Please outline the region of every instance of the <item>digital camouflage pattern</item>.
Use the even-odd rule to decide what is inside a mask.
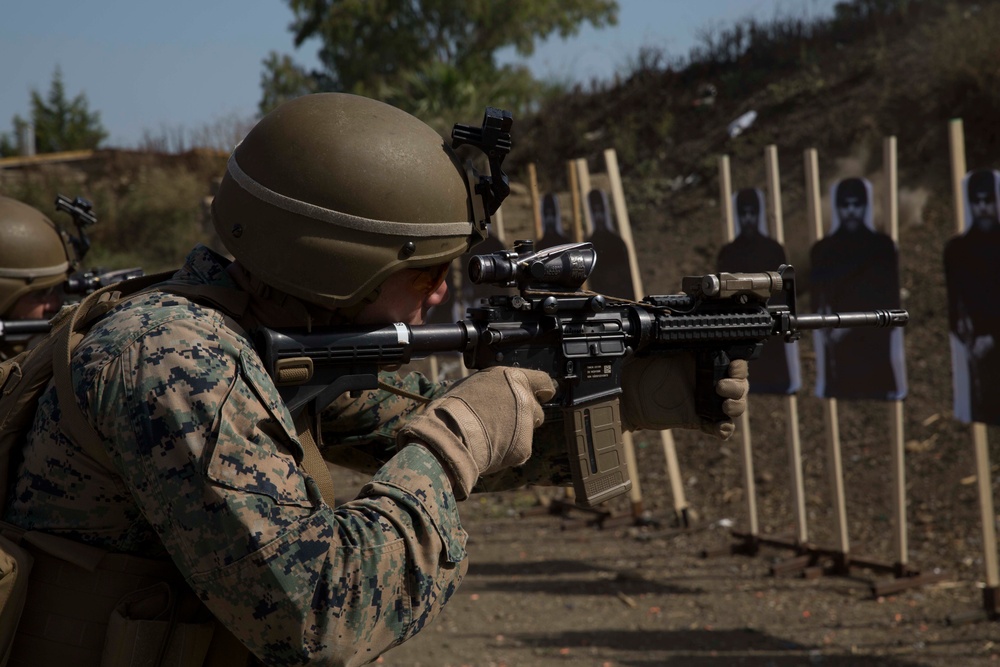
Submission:
[[[361,664],[416,633],[440,611],[466,572],[465,535],[445,473],[436,458],[421,445],[406,446],[389,458],[355,499],[334,509],[322,502],[317,485],[298,467],[301,451],[288,412],[245,335],[220,312],[161,290],[132,296],[95,324],[74,353],[73,377],[79,404],[104,440],[115,470],[106,470],[60,432],[61,409],[53,385],[43,395],[12,490],[5,519],[24,528],[48,532],[109,549],[147,557],[169,557],[212,613],[266,664]],[[173,281],[237,290],[225,271],[225,260],[203,247],[196,248]],[[356,404],[344,408],[349,431],[385,420],[385,407],[370,411]],[[416,407],[388,399],[401,416]],[[386,441],[393,425],[378,425]],[[348,421],[350,413],[375,421]]]

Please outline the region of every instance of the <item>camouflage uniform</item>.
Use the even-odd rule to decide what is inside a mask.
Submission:
[[[361,664],[416,633],[439,612],[466,573],[465,535],[447,477],[436,457],[420,444],[405,447],[386,462],[354,500],[334,509],[322,502],[316,483],[297,465],[302,453],[288,412],[244,333],[220,312],[165,291],[154,290],[131,297],[94,325],[74,353],[73,379],[79,404],[106,444],[115,470],[105,470],[59,431],[61,407],[52,384],[42,397],[4,519],[24,528],[48,532],[119,552],[149,557],[169,557],[199,598],[228,629],[267,664]],[[237,289],[225,271],[225,260],[201,246],[195,249],[172,281]],[[346,430],[377,425],[379,411],[355,407],[353,413],[374,421],[347,424]],[[395,422],[412,407],[395,405]],[[417,390],[435,391],[430,385],[419,384]]]

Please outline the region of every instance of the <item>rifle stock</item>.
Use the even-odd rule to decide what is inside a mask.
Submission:
[[[596,255],[590,243],[568,244],[535,252],[530,241],[518,241],[513,250],[474,257],[470,264],[470,279],[503,287],[518,286],[519,294],[495,296],[468,310],[466,320],[449,325],[391,325],[376,327],[337,327],[324,330],[258,329],[255,340],[256,348],[294,417],[306,409],[316,415],[342,393],[378,388],[378,370],[444,351],[462,352],[466,367],[478,369],[501,365],[543,370],[556,380],[560,391],[545,408],[547,419],[563,419],[577,502],[590,507],[627,492],[631,487],[624,454],[620,413],[621,375],[626,359],[635,356],[693,353],[697,359],[696,403],[699,416],[712,422],[726,419],[714,385],[727,374],[731,359],[755,359],[767,339],[797,340],[803,330],[823,328],[905,326],[909,316],[904,309],[818,315],[796,314],[794,269],[787,264],[770,273],[722,273],[684,278],[682,294],[648,296],[638,302],[608,297],[579,289],[596,263]],[[768,305],[769,298],[784,291],[784,305]]]

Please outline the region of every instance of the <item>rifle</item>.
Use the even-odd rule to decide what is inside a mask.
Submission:
[[[54,203],[57,210],[68,213],[72,218],[77,230],[76,236],[67,234],[76,255],[74,269],[80,266],[91,246],[91,242],[86,232],[87,228],[97,223],[97,218],[93,211],[92,202],[82,197],[78,196],[71,200],[63,194],[57,194]],[[145,271],[140,267],[113,270],[98,267],[93,269],[76,271],[69,276],[63,287],[66,294],[86,295],[104,287],[124,280],[143,276]]]
[[[30,320],[0,320],[0,343],[10,340],[14,341],[27,340],[33,336],[41,334],[47,334],[51,328],[50,320],[44,319],[34,319]]]
[[[69,276],[62,286],[64,293],[74,295],[87,295],[106,286],[126,280],[144,276],[142,268],[134,268],[110,270],[100,268],[75,272]],[[29,320],[0,320],[0,342],[11,341],[25,341],[34,336],[47,334],[51,329],[51,321],[47,319],[33,319]]]
[[[99,267],[92,269],[75,272],[69,276],[63,286],[66,294],[87,295],[106,286],[126,280],[145,276],[142,267],[135,267],[123,269],[107,269]]]
[[[343,393],[377,388],[380,367],[395,366],[438,352],[459,351],[470,370],[502,365],[543,370],[556,380],[560,391],[545,408],[546,419],[562,417],[577,502],[589,507],[627,492],[631,487],[623,450],[619,404],[623,366],[631,356],[694,353],[696,360],[696,410],[701,417],[713,422],[726,419],[714,385],[725,376],[731,359],[755,359],[768,339],[796,340],[805,329],[904,326],[909,318],[905,310],[878,310],[846,313],[799,315],[796,311],[794,268],[788,264],[763,273],[723,273],[684,277],[681,294],[648,296],[637,302],[581,290],[596,263],[596,252],[590,243],[565,244],[536,252],[531,240],[515,242],[514,249],[471,257],[468,276],[473,283],[517,288],[518,294],[491,296],[468,310],[466,320],[452,324],[329,327],[325,329],[259,329],[254,333],[257,351],[294,417],[307,409],[313,418]],[[784,292],[783,305],[769,305],[770,296]]]

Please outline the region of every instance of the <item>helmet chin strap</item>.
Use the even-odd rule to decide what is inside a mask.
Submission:
[[[363,308],[377,300],[381,293],[381,285],[375,288],[360,301],[350,306],[333,310],[307,302],[295,296],[269,285],[249,271],[237,261],[233,261],[226,271],[242,289],[252,295],[250,311],[256,322],[268,326],[305,326],[310,332],[314,325],[349,324],[360,312]]]
[[[375,302],[381,294],[381,285],[379,285],[358,302],[346,307],[342,307],[333,312],[335,313],[336,323],[351,323],[356,318],[363,308]]]
[[[335,317],[334,312],[305,302],[264,282],[241,265],[238,261],[233,261],[226,271],[240,287],[251,295],[249,311],[252,317],[257,323],[269,326],[304,326],[311,331],[313,324],[326,324]]]

